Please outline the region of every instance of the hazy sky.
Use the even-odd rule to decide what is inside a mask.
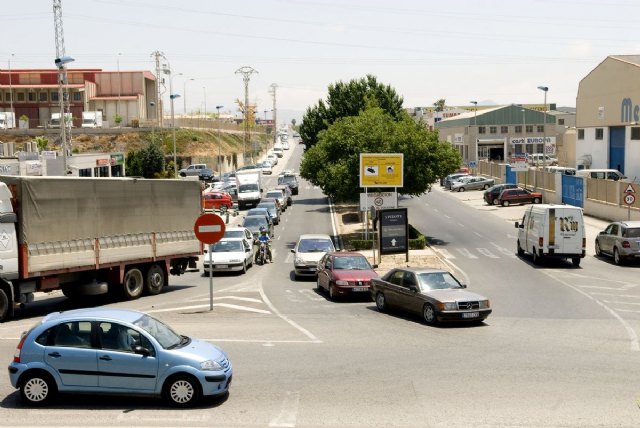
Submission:
[[[574,106],[579,81],[610,54],[640,54],[640,42],[637,21],[640,11],[639,0],[478,0],[419,1],[415,0],[229,0],[225,1],[181,0],[62,0],[66,53],[77,60],[70,67],[116,70],[119,57],[120,69],[155,70],[151,52],[164,51],[174,73],[174,92],[186,96],[187,110],[203,109],[205,96],[208,111],[214,111],[216,105],[225,105],[224,111],[236,112],[235,98],[245,99],[242,77],[234,72],[247,65],[259,72],[251,76],[249,91],[250,103],[257,103],[260,117],[271,117],[272,100],[268,87],[276,82],[278,109],[303,111],[325,96],[329,84],[373,74],[382,83],[391,85],[404,99],[404,107],[429,106],[442,97],[450,105],[468,105],[471,99],[483,104],[543,103],[543,94],[536,86],[549,86],[548,102],[564,106]],[[2,44],[0,51],[1,67],[23,68],[52,68],[55,55],[53,12],[51,0],[2,1]],[[183,99],[178,99],[175,109],[182,114]]]

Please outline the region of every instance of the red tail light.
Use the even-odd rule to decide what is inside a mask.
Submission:
[[[630,246],[631,246],[629,241],[622,241],[622,247],[625,248],[630,248]]]
[[[543,237],[539,237],[539,239],[538,243],[539,247],[543,247],[544,243],[544,239]]]
[[[582,241],[582,247],[583,249],[586,248],[586,238],[583,238]]]
[[[20,357],[21,349],[27,336],[26,334],[23,334],[21,339],[15,351],[13,361],[17,363],[20,363]]]

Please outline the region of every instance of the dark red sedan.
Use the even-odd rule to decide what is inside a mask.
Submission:
[[[539,192],[535,192],[527,189],[520,188],[507,189],[503,190],[500,194],[497,199],[498,203],[499,204],[505,207],[514,204],[532,203],[535,204],[541,203],[543,195]]]
[[[353,295],[359,295],[368,296],[370,292],[371,282],[371,278],[377,278],[378,274],[373,270],[377,265],[372,266],[362,254],[355,252],[329,252],[322,257],[318,263],[317,278],[317,285],[318,291],[328,290],[329,298],[334,301],[338,296]]]
[[[203,193],[204,209],[206,210],[219,209],[223,206],[227,208],[231,208],[233,204],[232,198],[229,193],[225,192],[217,191],[212,191]]]

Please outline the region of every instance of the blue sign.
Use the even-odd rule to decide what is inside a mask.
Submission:
[[[469,161],[468,163],[468,167],[472,168],[476,168],[477,166],[477,162],[475,161]]]

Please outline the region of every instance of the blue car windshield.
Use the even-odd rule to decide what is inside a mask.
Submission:
[[[165,349],[175,348],[183,342],[184,338],[173,331],[169,326],[154,318],[148,315],[144,315],[133,323],[147,332]]]

